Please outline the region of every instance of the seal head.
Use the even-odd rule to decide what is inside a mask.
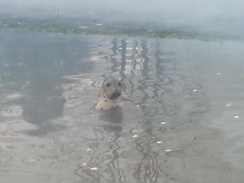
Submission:
[[[122,82],[118,79],[111,77],[107,77],[102,84],[99,94],[96,109],[109,109],[123,106],[123,102],[122,93],[123,87]]]

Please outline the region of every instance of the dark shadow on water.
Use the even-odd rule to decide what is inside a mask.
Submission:
[[[123,116],[123,112],[121,108],[112,108],[114,109],[105,110],[101,111],[100,114],[99,118],[104,121],[110,122],[111,123],[118,124],[122,122]]]
[[[37,33],[25,31],[7,31],[0,34],[0,37],[2,41],[1,48],[1,63],[0,70],[1,72],[3,89],[6,94],[15,92],[20,93],[25,96],[20,100],[15,102],[23,108],[23,118],[27,121],[37,126],[36,130],[27,131],[28,134],[33,135],[41,135],[46,133],[65,128],[52,122],[57,118],[61,118],[63,114],[65,100],[62,95],[63,93],[61,84],[64,82],[62,76],[85,72],[89,72],[92,66],[83,62],[82,59],[87,53],[87,45],[86,40],[81,37],[78,40],[77,37],[71,37],[63,35],[42,33]]]
[[[116,133],[120,134],[123,128],[122,122],[123,118],[123,112],[121,108],[113,108],[113,109],[101,111],[99,117],[99,119],[109,123],[102,125],[102,126],[105,131],[112,133]]]
[[[51,79],[45,78],[46,77],[42,77],[40,78],[36,78],[31,81],[29,85],[30,93],[31,91],[30,96],[25,98],[22,104],[23,112],[23,117],[29,122],[34,124],[38,126],[37,130],[25,131],[30,135],[37,135],[37,136],[53,131],[59,130],[65,128],[51,122],[56,118],[64,116],[63,115],[63,111],[64,105],[66,101],[65,100],[62,96],[63,91],[59,88],[55,88],[55,86],[51,86],[56,82]]]

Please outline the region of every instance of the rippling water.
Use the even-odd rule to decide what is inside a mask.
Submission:
[[[60,34],[5,30],[0,32],[0,72],[0,170],[1,182],[50,182],[89,183],[102,182],[138,182],[142,183],[181,182],[242,182],[244,178],[242,174],[244,169],[243,144],[244,139],[242,114],[243,108],[243,50],[244,44],[235,42],[204,42],[192,40],[130,38],[94,36],[73,36]],[[134,101],[128,101],[123,108],[121,116],[115,114],[113,118],[106,119],[100,117],[94,109],[94,102],[97,96],[100,85],[104,78],[110,74],[121,77],[126,86],[125,95]]]

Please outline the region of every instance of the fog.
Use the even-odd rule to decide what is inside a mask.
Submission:
[[[244,1],[240,0],[189,0],[179,1],[181,0],[55,0],[52,1],[48,0],[0,0],[1,11],[0,14],[2,16],[14,18],[20,17],[37,18],[51,18],[56,17],[58,13],[60,18],[71,18],[92,20],[95,19],[104,24],[124,24],[129,23],[134,25],[147,23],[147,25],[172,28],[192,30],[202,32],[209,32],[226,33],[233,36],[241,36],[244,28],[243,20],[244,16],[243,9],[244,5]]]

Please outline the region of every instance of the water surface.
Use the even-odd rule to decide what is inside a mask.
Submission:
[[[1,30],[0,35],[0,71],[0,171],[1,181],[10,183],[19,182],[29,182],[33,183],[42,182],[93,182],[141,182],[145,183],[154,182],[236,182],[241,183],[244,178],[243,173],[244,168],[243,143],[244,138],[242,112],[244,108],[243,103],[243,65],[242,61],[244,44],[239,42],[206,42],[194,40],[132,38],[109,36],[68,35],[52,33],[42,33],[27,31]],[[104,78],[110,74],[120,77],[127,86],[125,95],[130,97],[134,102],[127,101],[123,109],[120,118],[116,115],[113,119],[100,118],[98,113],[94,109],[94,101],[97,96],[100,85]]]

